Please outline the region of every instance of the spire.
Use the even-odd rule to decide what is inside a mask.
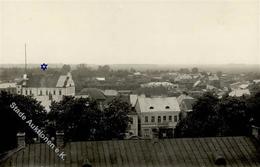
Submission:
[[[27,59],[26,46],[26,42],[25,44],[25,74],[27,74]]]

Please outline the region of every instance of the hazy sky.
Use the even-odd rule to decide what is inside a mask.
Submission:
[[[142,64],[210,64],[235,63],[260,64],[260,25],[260,0],[164,0],[102,0],[61,1],[63,0],[36,1],[12,0],[11,2],[0,0],[0,63],[24,63],[24,43],[27,43],[28,63],[76,63],[99,64],[131,64],[135,63]]]

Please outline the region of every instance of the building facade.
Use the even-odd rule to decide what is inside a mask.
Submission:
[[[61,76],[54,75],[46,76],[48,75],[34,77],[34,76],[28,78],[26,74],[24,76],[22,81],[18,83],[16,88],[17,94],[19,94],[27,96],[31,96],[41,103],[45,108],[47,112],[50,111],[50,106],[52,101],[58,101],[62,100],[63,96],[75,96],[75,86],[74,82],[70,73],[66,74],[68,75],[59,75]]]
[[[174,97],[155,97],[151,98],[143,97],[138,97],[137,102],[135,108],[138,114],[140,126],[140,134],[142,138],[146,138],[148,139],[160,137],[158,138],[172,138],[174,134],[174,130],[176,126],[179,119],[180,110],[179,105],[176,98]]]

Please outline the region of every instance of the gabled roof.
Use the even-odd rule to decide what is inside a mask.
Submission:
[[[154,97],[150,98],[146,97],[138,97],[138,99],[137,103],[138,103],[140,107],[140,111],[143,112],[159,112],[176,111],[176,112],[180,111],[180,108],[178,103],[176,97]]]
[[[101,141],[75,142],[67,143],[65,147],[62,151],[67,154],[64,161],[59,158],[55,153],[53,149],[52,151],[47,144],[32,144],[10,157],[9,161],[4,164],[3,167],[17,166],[69,166],[81,167],[84,161],[88,161],[93,167],[164,167],[176,166],[181,167],[216,167],[215,162],[215,155],[221,154],[229,167],[237,167],[242,166],[253,167],[260,166],[260,160],[258,150],[260,146],[254,139],[247,137],[215,137],[210,138],[191,138],[167,139],[154,141],[150,140],[123,140]]]
[[[58,80],[56,86],[57,87],[66,87],[66,83],[68,79],[69,78],[65,75],[61,75]]]

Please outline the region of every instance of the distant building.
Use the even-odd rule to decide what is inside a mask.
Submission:
[[[237,90],[233,90],[233,91],[229,93],[229,96],[236,97],[240,97],[246,95],[250,95],[251,94],[249,90],[250,89],[235,89]]]
[[[174,97],[160,97],[152,98],[142,97],[138,97],[137,102],[135,108],[139,117],[140,125],[140,135],[144,138],[153,138],[158,136],[160,138],[169,138],[173,137],[174,130],[177,123],[179,119],[180,110],[179,105],[176,98]]]
[[[105,96],[110,96],[115,97],[119,95],[119,93],[115,90],[104,90],[103,92]]]
[[[28,79],[26,74],[24,74],[22,81],[19,82],[16,87],[17,87],[17,94],[19,94],[27,96],[31,96],[41,103],[45,108],[47,112],[50,111],[50,106],[52,101],[58,101],[62,100],[63,96],[74,96],[75,94],[75,86],[74,82],[70,73],[66,74],[68,75],[60,75],[52,74],[48,75],[48,74],[44,75],[30,76]]]
[[[0,83],[0,91],[4,91],[14,94],[16,94],[16,83]]]

